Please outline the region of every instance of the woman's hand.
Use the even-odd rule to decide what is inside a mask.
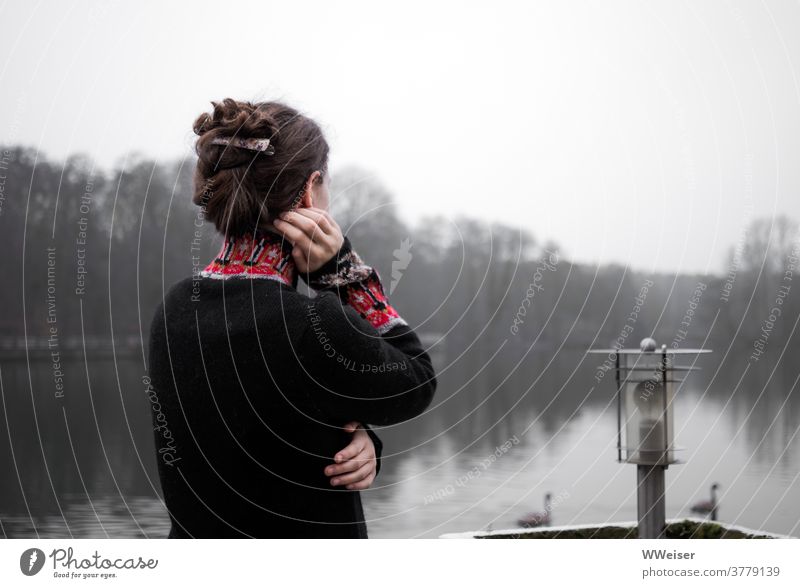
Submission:
[[[368,488],[376,477],[377,462],[374,444],[365,429],[357,422],[350,422],[345,425],[344,430],[354,435],[349,445],[337,453],[334,457],[335,464],[325,467],[325,473],[328,477],[333,476],[330,481],[332,486],[344,486],[349,490],[362,490]]]
[[[299,208],[279,214],[279,218],[273,221],[274,226],[293,246],[292,255],[299,271],[303,273],[313,272],[337,254],[343,243],[343,236],[340,228],[328,212],[322,209],[311,207],[309,208]]]

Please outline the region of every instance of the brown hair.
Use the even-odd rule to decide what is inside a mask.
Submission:
[[[318,124],[291,107],[279,102],[250,103],[227,98],[220,102],[212,102],[213,112],[201,114],[194,123],[193,130],[199,137],[195,147],[198,158],[194,179],[194,203],[205,207],[204,217],[214,223],[218,231],[231,237],[241,236],[271,222],[277,214],[293,207],[300,198],[313,171],[318,170],[322,173],[318,181],[327,173],[328,145]],[[215,137],[268,138],[275,151],[271,154],[227,145],[211,144]]]

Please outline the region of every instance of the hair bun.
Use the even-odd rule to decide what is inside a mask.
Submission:
[[[193,130],[199,137],[196,146],[197,155],[203,161],[213,165],[217,171],[251,164],[254,158],[259,156],[259,152],[235,148],[228,148],[224,145],[215,144],[214,139],[225,137],[234,137],[242,139],[255,138],[268,138],[274,150],[278,132],[278,125],[269,110],[248,102],[240,102],[227,97],[221,102],[212,102],[213,108],[212,113],[203,113],[194,121]]]
[[[277,102],[250,103],[227,98],[219,102],[212,101],[212,112],[199,114],[193,125],[193,131],[199,137],[194,148],[198,156],[193,202],[206,206],[205,216],[214,222],[219,231],[233,236],[255,230],[259,224],[270,222],[272,216],[290,207],[314,170],[327,171],[328,145],[319,126],[312,120],[287,105]],[[214,139],[233,137],[241,139],[260,138],[269,139],[272,150],[266,152],[215,144]]]

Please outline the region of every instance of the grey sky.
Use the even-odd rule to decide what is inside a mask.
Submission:
[[[800,5],[796,2],[628,3],[477,3],[275,2],[15,2],[0,5],[0,141],[33,144],[56,158],[81,150],[108,167],[133,149],[164,159],[188,154],[192,146],[191,121],[216,98],[283,99],[322,122],[332,146],[332,169],[355,162],[376,175],[396,196],[402,214],[410,219],[436,213],[490,218],[530,229],[540,239],[554,238],[573,259],[588,262],[614,261],[647,270],[722,271],[725,253],[750,217],[787,213],[800,219],[800,35]]]

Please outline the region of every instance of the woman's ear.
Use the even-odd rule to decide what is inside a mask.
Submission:
[[[302,197],[299,204],[299,207],[310,208],[314,206],[313,197],[313,187],[321,175],[321,171],[315,170],[309,177],[306,183]]]

